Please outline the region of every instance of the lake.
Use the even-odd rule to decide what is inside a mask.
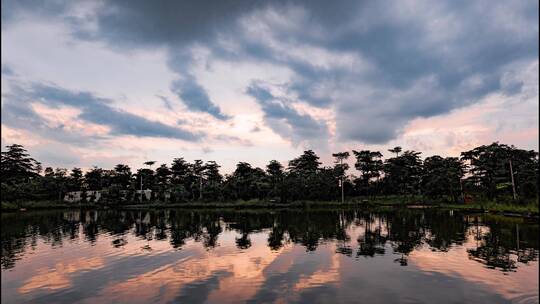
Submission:
[[[539,226],[537,221],[488,215],[467,215],[456,211],[429,209],[401,209],[377,212],[357,209],[213,211],[177,209],[148,211],[95,210],[77,211],[37,211],[2,214],[1,301],[5,303],[352,303],[538,303],[538,280]]]

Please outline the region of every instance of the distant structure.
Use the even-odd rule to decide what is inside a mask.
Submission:
[[[94,191],[74,191],[66,193],[67,194],[63,197],[65,202],[75,203],[80,202],[82,201],[84,197],[86,197],[86,201],[91,202],[97,202],[101,199],[102,193],[102,191],[98,190]]]
[[[71,191],[73,192],[68,192],[64,197],[64,201],[67,202],[73,203],[78,202],[82,200],[82,192],[84,191]]]
[[[145,200],[150,200],[152,196],[152,190],[148,190],[149,189],[145,190],[136,190],[136,192],[138,195],[142,195],[140,194],[143,193],[145,198],[147,199]],[[142,196],[141,197],[142,199]]]
[[[95,191],[77,191],[67,192],[64,198],[64,202],[73,203],[78,203],[83,201],[90,202],[97,202],[101,200],[104,194],[106,195],[108,191],[106,190],[97,190]],[[147,189],[147,190],[135,190],[136,197],[140,197],[142,201],[142,196],[149,202],[152,198],[152,190]],[[124,201],[128,199],[129,191],[125,190],[120,190],[120,200]],[[171,197],[170,191],[166,191],[162,194],[165,200],[169,200]]]

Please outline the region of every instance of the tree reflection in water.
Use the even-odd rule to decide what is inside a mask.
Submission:
[[[484,264],[490,268],[499,269],[503,271],[515,271],[520,263],[527,264],[528,262],[537,260],[538,256],[538,225],[520,225],[514,221],[503,221],[499,220],[490,220],[489,231],[481,234],[477,233],[476,237],[479,242],[477,248],[467,250],[470,258]],[[478,222],[476,222],[476,231],[479,231]]]
[[[439,210],[416,210],[402,209],[385,212],[371,212],[363,210],[326,210],[234,211],[216,210],[212,211],[192,210],[124,211],[112,210],[94,211],[55,211],[2,214],[1,235],[2,249],[1,264],[3,269],[13,268],[19,259],[40,240],[55,247],[61,247],[64,243],[76,240],[82,235],[85,241],[93,244],[102,233],[114,236],[110,246],[119,248],[128,244],[127,234],[145,240],[168,241],[173,249],[181,249],[189,239],[199,243],[209,250],[219,245],[219,236],[224,230],[236,231],[236,248],[247,249],[252,245],[251,234],[262,232],[267,234],[267,246],[275,251],[290,243],[302,245],[308,251],[315,251],[319,245],[330,242],[336,243],[336,253],[356,258],[372,258],[391,253],[396,255],[395,262],[406,267],[410,253],[422,247],[445,252],[453,246],[462,245],[468,236],[474,236],[476,246],[467,250],[470,258],[492,268],[504,271],[515,271],[519,266],[538,259],[538,223],[526,223],[521,219],[511,219],[486,215],[471,216]],[[352,242],[348,231],[354,228],[360,231],[358,238]]]

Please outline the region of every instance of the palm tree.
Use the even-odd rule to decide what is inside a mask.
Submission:
[[[392,153],[396,153],[396,157],[399,157],[399,153],[402,151],[402,147],[398,146],[397,146],[392,149],[387,150]]]
[[[147,161],[143,163],[145,164],[144,165],[150,166],[149,167],[150,171],[151,170],[151,166],[155,164],[157,162],[155,161]],[[141,180],[141,194],[140,199],[142,203],[143,189],[143,178],[142,173],[140,178]]]
[[[156,161],[147,161],[143,163],[145,164],[143,165],[148,165],[150,169],[152,168],[150,167],[156,163]]]

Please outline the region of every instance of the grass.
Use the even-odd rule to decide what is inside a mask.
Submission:
[[[1,211],[16,211],[22,209],[28,209],[26,210],[35,209],[66,209],[70,208],[91,207],[96,207],[96,204],[72,204],[63,202],[56,200],[44,200],[40,201],[31,201],[11,202],[7,202],[1,201]]]
[[[455,209],[467,211],[485,211],[493,213],[513,213],[538,215],[539,211],[538,201],[532,202],[525,202],[521,201],[515,202],[509,199],[503,199],[497,202],[479,199],[472,203],[460,204],[450,203],[444,200],[438,201],[427,201],[421,196],[401,198],[396,196],[390,197],[380,197],[369,201],[369,204],[373,205],[394,206],[410,206],[414,205],[425,206],[449,209]]]
[[[489,201],[478,201],[474,203],[460,204],[455,204],[443,202],[432,202],[426,203],[424,199],[420,196],[383,196],[374,198],[358,197],[350,198],[344,202],[334,201],[296,201],[288,203],[281,203],[257,200],[220,202],[206,202],[202,201],[198,202],[175,203],[151,202],[117,205],[75,204],[67,203],[54,200],[46,201],[28,201],[16,203],[8,202],[2,202],[1,207],[2,211],[16,211],[22,208],[27,209],[77,208],[84,207],[135,209],[162,208],[183,208],[206,209],[228,208],[229,209],[269,209],[292,208],[316,208],[337,207],[342,208],[359,207],[372,209],[419,206],[460,210],[467,211],[486,211],[497,214],[503,214],[538,215],[538,202],[523,204],[517,204],[510,201],[497,202]]]
[[[490,212],[499,213],[529,213],[533,214],[538,215],[539,211],[538,205],[533,203],[525,204],[526,205],[505,203],[485,202],[487,203],[483,203],[459,204],[442,204],[439,206],[446,208],[465,210],[470,210],[474,209],[479,210],[485,210]]]
[[[249,201],[237,200],[239,201],[221,202],[203,202],[169,203],[158,202],[152,203],[135,204],[123,205],[122,208],[134,209],[149,208],[147,207],[156,208],[232,208],[236,209],[251,208],[303,208],[327,206],[335,207],[354,206],[359,206],[360,202],[347,201],[343,203],[334,201],[296,201],[288,203],[281,203],[257,200],[247,200]]]

